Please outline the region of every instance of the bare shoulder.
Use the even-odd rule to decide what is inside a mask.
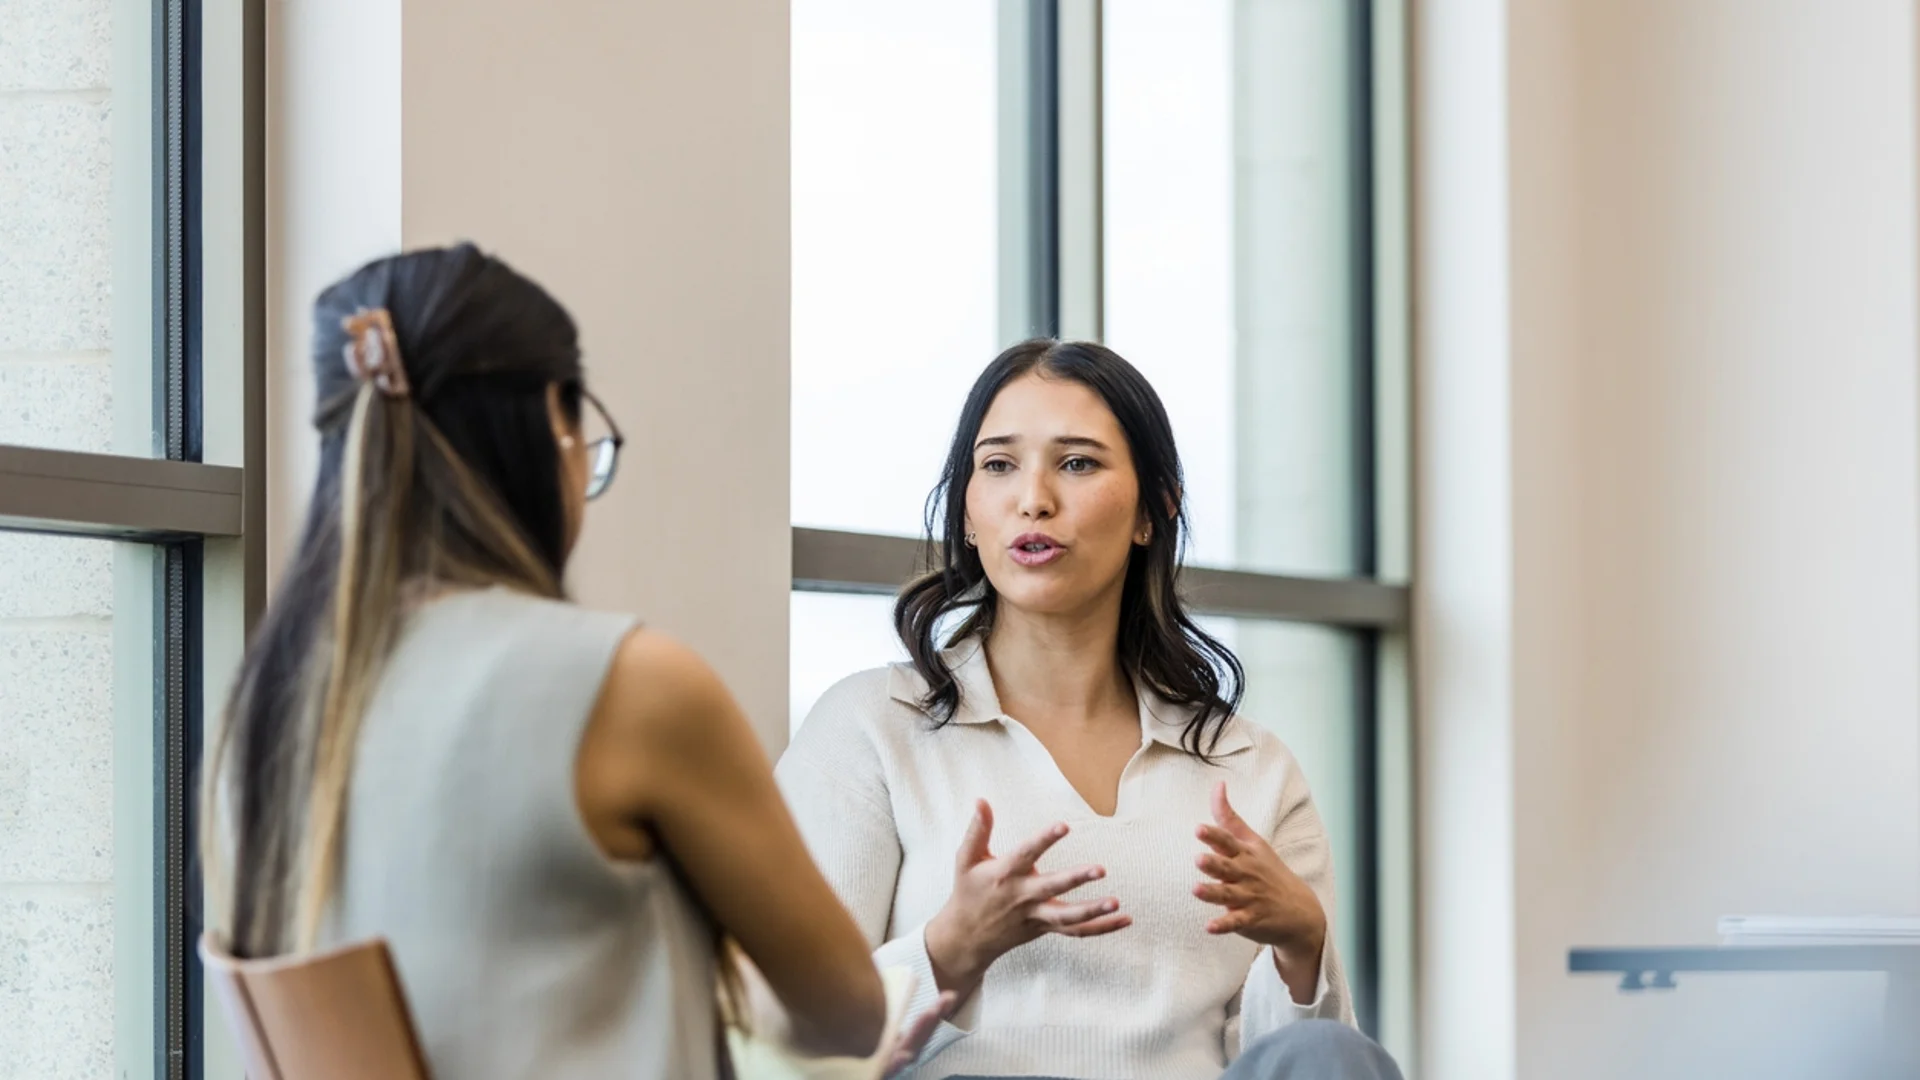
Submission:
[[[692,736],[720,713],[736,710],[732,697],[711,665],[690,647],[661,632],[641,627],[629,633],[616,651],[596,712],[596,719],[624,735],[651,740]]]

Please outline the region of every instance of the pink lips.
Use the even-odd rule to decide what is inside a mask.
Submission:
[[[1034,532],[1021,535],[1010,545],[1010,557],[1020,565],[1031,568],[1047,565],[1065,553],[1065,547],[1051,537],[1041,533]]]

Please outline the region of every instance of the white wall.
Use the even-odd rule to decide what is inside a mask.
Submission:
[[[150,1032],[115,1020],[151,1003],[151,965],[138,946],[151,943],[152,848],[126,838],[148,836],[152,786],[150,555],[99,540],[0,533],[0,1029],[7,1032],[1,1073],[60,1079],[107,1075],[151,1049]],[[0,443],[70,451],[153,454],[150,269],[151,265],[150,5],[96,1],[0,4]]]
[[[268,5],[268,326],[268,581],[274,585],[298,538],[318,457],[311,417],[314,405],[310,347],[312,302],[321,289],[367,261],[398,249],[401,241],[400,196],[400,0],[292,0]]]
[[[1623,997],[1606,977],[1568,977],[1565,949],[1582,944],[1712,943],[1719,914],[1920,912],[1920,476],[1916,475],[1915,23],[1904,0],[1574,0],[1423,7],[1417,29],[1419,564],[1425,1077],[1844,1076],[1844,1050],[1877,1032],[1878,976],[1684,977],[1676,993]]]
[[[1419,1018],[1422,1078],[1514,1077],[1512,698],[1511,528],[1507,228],[1505,31],[1502,0],[1471,0],[1442,11],[1424,8],[1413,19],[1415,329],[1415,629],[1417,713]]]
[[[611,4],[565,0],[533,6],[491,0],[453,5],[355,0],[276,4],[275,146],[273,548],[283,557],[297,528],[313,470],[306,312],[316,290],[365,259],[397,249],[471,238],[550,287],[580,322],[591,382],[630,436],[618,482],[592,512],[570,583],[587,605],[632,611],[690,643],[715,663],[773,748],[785,743],[788,584],[788,6],[745,0]]]

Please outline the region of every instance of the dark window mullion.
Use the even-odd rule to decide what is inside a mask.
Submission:
[[[1375,210],[1372,0],[1364,0],[1349,8],[1349,168],[1355,197],[1350,214],[1349,239],[1352,406],[1349,426],[1355,491],[1352,503],[1353,568],[1357,577],[1376,578],[1379,570],[1378,485],[1378,436],[1375,401],[1377,352],[1375,278]],[[1357,885],[1354,969],[1363,976],[1355,981],[1356,1015],[1363,1029],[1378,1038],[1381,967],[1380,859],[1383,849],[1379,809],[1380,635],[1376,630],[1360,634],[1355,669],[1356,857],[1362,868]]]
[[[183,901],[185,880],[184,762],[188,677],[188,639],[186,594],[187,552],[184,543],[157,548],[159,612],[155,649],[157,692],[153,792],[155,803],[155,880],[154,939],[156,987],[156,1077],[178,1080],[185,1076],[185,1002]]]
[[[204,460],[204,413],[202,343],[203,312],[202,175],[201,53],[203,5],[201,0],[183,0],[182,46],[180,100],[181,191],[178,248],[179,278],[179,336],[178,383],[180,388],[181,426],[179,445],[179,459],[198,463]]]
[[[1030,0],[1027,42],[1028,114],[1030,309],[1037,334],[1057,337],[1061,332],[1059,205],[1060,196],[1059,101],[1059,27],[1058,0]]]
[[[200,1074],[200,983],[191,910],[196,907],[192,874],[192,787],[201,717],[201,542],[172,543],[160,549],[161,569],[157,610],[154,811],[154,936],[156,1076],[173,1080],[196,1080]],[[200,247],[199,0],[164,0],[155,7],[154,143],[155,147],[154,341],[157,450],[169,461],[200,461],[202,454],[200,335]]]

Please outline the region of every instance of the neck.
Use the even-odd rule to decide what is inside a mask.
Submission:
[[[987,657],[1001,708],[1021,719],[1050,717],[1065,721],[1085,721],[1093,718],[1132,713],[1136,707],[1133,686],[1118,663],[1119,591],[1079,613],[1038,615],[1002,603],[986,642]]]

